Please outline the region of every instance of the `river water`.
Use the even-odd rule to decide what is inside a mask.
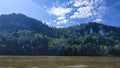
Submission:
[[[120,68],[120,57],[88,57],[72,56],[1,56],[0,59],[0,68]]]

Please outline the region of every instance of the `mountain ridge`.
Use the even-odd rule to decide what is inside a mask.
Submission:
[[[50,27],[42,22],[32,18],[30,18],[22,14],[16,14],[12,13],[14,14],[5,15],[1,15],[0,18],[0,55],[65,55],[84,56],[96,56],[94,55],[101,56],[106,56],[110,55],[115,56],[120,56],[120,27],[111,26],[93,22],[85,23],[78,25],[65,28],[58,28]]]

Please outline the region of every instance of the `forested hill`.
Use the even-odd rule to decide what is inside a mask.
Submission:
[[[24,15],[20,14],[16,14],[12,13],[14,14],[5,15],[1,15],[0,18],[0,55],[62,55],[67,56],[65,55],[84,56],[120,56],[120,27],[111,26],[93,22],[87,23],[82,24],[65,28],[55,28],[47,26],[47,25],[42,23],[42,22],[32,18],[30,18]]]
[[[44,24],[40,21],[36,20],[32,18],[30,18],[24,15],[20,14],[16,14],[12,13],[14,14],[5,15],[1,15],[0,18],[0,31],[6,31],[4,30],[11,32],[15,32],[23,30],[26,30],[40,33],[50,36],[52,36],[52,35],[51,31],[52,33],[51,28]],[[49,33],[51,34],[48,34]]]

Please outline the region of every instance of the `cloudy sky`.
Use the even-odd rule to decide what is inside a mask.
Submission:
[[[120,7],[120,0],[0,0],[0,15],[3,14],[17,13],[21,13],[28,16],[36,19],[41,20],[47,24],[51,26],[60,27],[65,27],[79,24],[84,23],[91,22],[95,22],[102,23],[115,26],[120,26]]]

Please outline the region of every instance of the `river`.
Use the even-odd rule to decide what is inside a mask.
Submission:
[[[120,57],[88,57],[72,56],[0,56],[0,68],[120,68]]]

